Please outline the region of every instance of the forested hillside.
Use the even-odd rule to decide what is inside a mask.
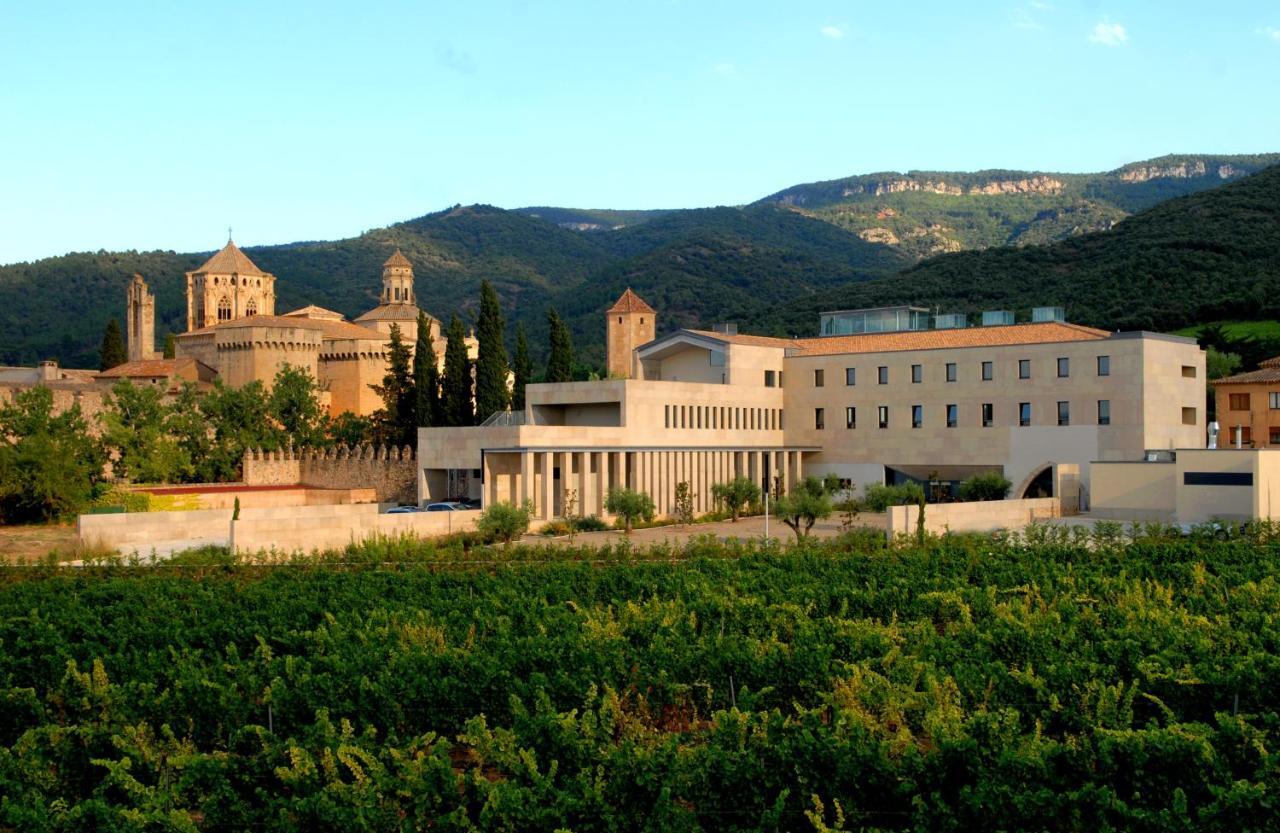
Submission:
[[[1149,208],[1165,200],[1205,190],[1241,178],[1280,161],[1280,154],[1221,156],[1193,155],[1170,156],[1134,163],[1106,173],[1072,174],[1008,170],[968,172],[912,171],[905,174],[886,172],[794,186],[765,198],[760,202],[785,205],[853,232],[870,241],[887,243],[916,258],[963,250],[1047,243],[1109,228],[1133,212]]]
[[[943,311],[970,312],[993,308],[1011,308],[1025,312],[1034,305],[1065,305],[1071,321],[1115,329],[1175,329],[1190,323],[1223,319],[1280,318],[1280,165],[1247,178],[1214,190],[1170,200],[1120,223],[1112,231],[1092,234],[1043,247],[1003,248],[939,256],[892,277],[842,288],[818,305],[801,301],[785,313],[796,320],[812,320],[818,306],[849,307],[911,302],[937,307]]]
[[[958,311],[1062,303],[1073,320],[1109,327],[1176,328],[1210,320],[1272,316],[1280,253],[1277,213],[1280,197],[1280,167],[1244,178],[1241,174],[1272,157],[1175,157],[1129,166],[1100,179],[1069,180],[1071,192],[1091,205],[1062,207],[1059,197],[1036,192],[987,194],[992,181],[1009,183],[1017,172],[917,175],[961,192],[904,191],[886,195],[949,206],[985,229],[987,250],[946,254],[913,265],[916,252],[899,242],[877,242],[813,215],[812,205],[835,211],[862,204],[853,198],[828,205],[834,184],[807,185],[748,207],[622,213],[460,206],[344,240],[246,248],[259,266],[276,274],[279,312],[314,303],[354,317],[376,304],[382,262],[397,245],[414,262],[420,306],[446,320],[454,311],[471,320],[483,278],[495,284],[510,319],[525,321],[535,357],[546,351],[546,308],[554,304],[569,322],[581,361],[598,366],[603,362],[603,310],[629,285],[659,310],[661,330],[728,319],[750,330],[781,336],[813,334],[819,308],[922,302]],[[198,265],[208,254],[163,252],[97,252],[0,267],[0,364],[29,364],[50,356],[69,366],[93,367],[107,319],[124,317],[124,286],[133,272],[141,272],[157,294],[157,337],[185,328],[184,271]],[[1011,218],[992,208],[994,199],[1041,207],[1016,243],[1074,234],[1100,217],[1115,228],[1046,245],[1004,247]],[[1226,181],[1228,185],[1169,200],[1120,222],[1134,205]],[[874,189],[874,176],[836,181],[840,189]],[[578,222],[601,225],[600,231],[580,231]]]
[[[480,280],[489,279],[500,294],[509,319],[526,321],[535,354],[545,350],[546,307],[557,305],[569,320],[581,360],[603,363],[603,312],[629,282],[663,309],[664,322],[690,323],[730,314],[747,323],[767,320],[770,306],[840,284],[886,274],[908,263],[891,248],[867,242],[823,222],[772,206],[674,211],[645,224],[597,234],[574,231],[536,217],[488,206],[467,206],[432,214],[346,240],[245,248],[260,267],[277,275],[277,312],[315,303],[353,317],[377,304],[382,263],[397,246],[414,262],[419,305],[444,320],[456,311],[469,321],[477,305]],[[97,252],[0,267],[0,364],[28,364],[52,356],[68,366],[94,367],[103,330],[109,317],[124,318],[124,287],[135,270],[142,273],[157,295],[157,336],[185,329],[184,271],[199,266],[207,254]]]

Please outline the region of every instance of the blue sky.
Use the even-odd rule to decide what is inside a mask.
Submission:
[[[3,2],[0,9],[0,263],[97,248],[204,250],[220,246],[230,225],[243,245],[343,237],[459,203],[638,208],[739,204],[799,182],[884,170],[1010,168],[1090,172],[1169,152],[1242,153],[1280,151],[1280,5],[1275,2],[789,2],[741,0],[734,2],[322,2]]]

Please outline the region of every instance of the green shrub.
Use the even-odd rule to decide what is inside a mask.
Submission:
[[[575,519],[574,524],[575,529],[579,532],[595,532],[609,530],[609,525],[595,515],[588,516],[581,516]]]
[[[998,472],[993,471],[973,475],[961,482],[957,490],[957,496],[962,502],[1003,500],[1007,497],[1012,486],[1011,482]]]
[[[609,492],[606,502],[606,511],[619,517],[625,533],[630,534],[637,521],[649,521],[653,519],[655,512],[654,502],[648,494],[627,489],[614,489]]]
[[[567,535],[571,532],[574,531],[569,522],[561,518],[552,519],[545,523],[539,531],[539,534],[546,537],[557,537]]]
[[[508,502],[498,502],[485,507],[476,521],[476,530],[487,540],[500,541],[506,546],[526,533],[529,527],[532,514],[532,505],[528,501],[518,506]]]
[[[924,498],[924,491],[918,483],[909,482],[901,485],[893,486],[878,484],[869,485],[866,489],[862,504],[867,511],[876,512],[884,512],[889,506],[906,505],[918,505]]]

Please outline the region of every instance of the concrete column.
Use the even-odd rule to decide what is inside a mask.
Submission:
[[[599,454],[599,471],[600,487],[603,498],[607,500],[608,493],[611,489],[611,453],[606,451]]]
[[[485,478],[482,501],[483,506],[489,506],[498,502],[498,477],[494,470],[492,455],[485,455],[485,464],[483,473]]]
[[[594,513],[590,499],[590,494],[588,490],[588,482],[590,461],[588,452],[576,452],[572,455],[576,458],[576,463],[578,467],[578,511],[580,515],[585,516]]]
[[[538,496],[537,516],[542,519],[549,520],[553,517],[553,492],[554,454],[550,452],[541,452],[541,478],[537,492]]]
[[[791,479],[790,456],[790,452],[784,450],[776,453],[779,455],[779,467],[781,471],[782,485],[783,494],[790,493],[792,484]]]

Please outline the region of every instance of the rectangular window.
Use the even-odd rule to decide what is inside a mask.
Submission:
[[[1268,396],[1269,402],[1269,408],[1273,410],[1280,409],[1280,392],[1269,392]]]
[[[1182,376],[1185,378],[1196,378],[1197,374],[1195,366],[1187,365],[1183,365],[1181,368]]]
[[[1269,445],[1280,445],[1280,428],[1273,427],[1269,429]]]
[[[993,379],[993,362],[989,361],[983,361],[981,367],[981,377],[983,381],[989,381]]]
[[[1111,421],[1110,410],[1110,400],[1098,400],[1097,405],[1097,424],[1101,426],[1110,425]]]
[[[1097,357],[1097,376],[1110,376],[1110,355],[1101,355]]]
[[[764,385],[769,388],[776,387],[776,371],[772,370],[764,370]]]
[[[1184,407],[1181,409],[1182,415],[1182,424],[1187,425],[1197,425],[1197,412],[1195,407]]]
[[[957,363],[947,363],[945,367],[945,376],[946,382],[957,382]]]
[[[922,427],[923,417],[923,409],[921,405],[912,405],[912,428],[918,428]]]
[[[822,431],[825,427],[825,418],[824,416],[825,412],[824,408],[815,408],[815,428]]]
[[[1057,374],[1058,378],[1065,378],[1069,377],[1069,358],[1063,357],[1057,358]]]
[[[1030,359],[1020,359],[1018,362],[1019,379],[1029,379],[1031,376]]]
[[[1023,427],[1030,426],[1031,424],[1031,403],[1019,403],[1019,425]]]
[[[1241,426],[1238,428],[1233,430],[1233,435],[1235,431],[1239,432],[1241,446],[1249,447],[1252,446],[1251,426]]]
[[[882,385],[888,384],[889,380],[889,370],[887,366],[878,366],[878,383]]]
[[[851,406],[846,408],[846,429],[852,429],[856,428],[856,408]]]
[[[854,386],[856,383],[856,369],[851,367],[845,369],[845,378],[847,386]]]
[[[958,421],[958,404],[948,404],[946,407],[946,426],[949,428],[953,428],[957,427]]]
[[[1233,393],[1228,396],[1229,402],[1229,410],[1236,411],[1250,411],[1250,393]]]
[[[1068,426],[1070,423],[1070,406],[1068,401],[1059,401],[1057,404],[1057,424],[1060,426]]]
[[[993,403],[982,403],[982,427],[991,427],[994,423],[994,408]]]
[[[918,384],[922,382],[922,365],[918,364],[913,364],[911,367],[911,375],[912,383]]]
[[[824,369],[814,369],[814,387],[824,387]]]
[[[889,410],[888,406],[878,406],[878,424],[879,428],[884,429],[888,428],[889,422]]]

